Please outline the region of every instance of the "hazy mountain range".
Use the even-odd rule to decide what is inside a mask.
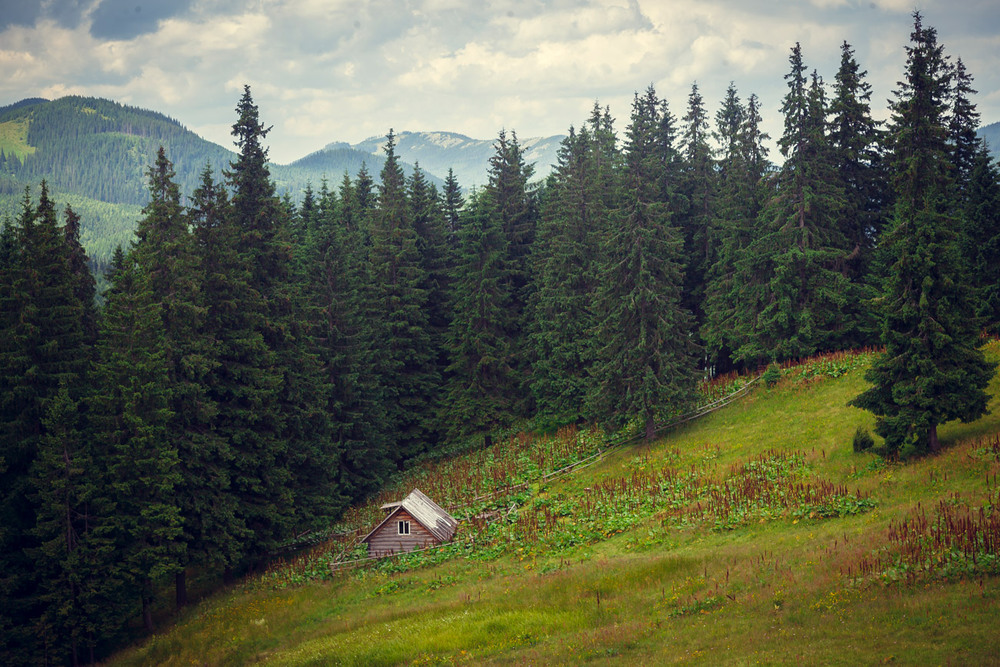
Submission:
[[[473,139],[461,134],[441,131],[437,132],[402,132],[396,135],[397,153],[408,163],[416,163],[425,171],[443,178],[451,167],[459,183],[466,188],[485,185],[490,156],[494,154],[494,140]],[[541,138],[518,138],[526,163],[535,164],[535,178],[543,178],[549,174],[557,159],[557,153],[564,134]],[[318,154],[347,149],[370,155],[382,156],[386,137],[373,137],[354,145],[340,142],[327,145]],[[301,164],[314,156],[308,156],[292,164]]]

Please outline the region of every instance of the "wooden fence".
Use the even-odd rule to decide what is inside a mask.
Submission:
[[[685,413],[655,427],[654,432],[658,434],[718,410],[748,393],[751,387],[760,380],[762,376],[758,376],[739,389],[714,401],[699,406],[690,412]],[[554,471],[541,475],[537,480],[545,482],[590,466],[602,460],[608,453],[646,437],[643,433],[606,438],[602,449],[589,457]],[[419,553],[439,548],[445,545],[437,545],[418,550],[380,555],[372,555],[359,559],[335,561],[329,565],[332,572],[355,567],[383,558],[392,558],[407,553]],[[510,487],[476,497],[465,503],[446,506],[449,511],[464,509],[480,502],[528,489],[530,482],[524,482]],[[361,528],[351,532],[358,536],[346,551],[345,555],[350,553],[360,541]],[[516,507],[516,503],[504,515],[508,516]],[[347,536],[352,533],[342,533]]]

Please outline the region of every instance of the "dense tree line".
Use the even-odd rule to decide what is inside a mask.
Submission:
[[[906,69],[885,128],[871,117],[869,87],[848,43],[831,87],[807,67],[800,45],[791,48],[779,166],[769,162],[757,98],[730,86],[713,119],[695,85],[679,119],[652,87],[636,95],[621,139],[609,109],[599,107],[564,140],[555,172],[537,185],[514,132],[500,132],[485,187],[464,194],[451,173],[440,190],[419,169],[403,172],[390,130],[377,181],[368,170],[308,189],[298,207],[278,196],[267,164],[266,129],[247,87],[232,131],[239,151],[222,175],[205,167],[185,206],[173,165],[162,147],[147,174],[148,199],[133,242],[113,255],[100,311],[74,211],[66,209],[61,227],[45,182],[36,202],[26,192],[18,219],[0,233],[0,652],[5,664],[89,662],[107,653],[133,618],[152,630],[155,597],[172,584],[177,607],[187,603],[187,574],[195,569],[229,576],[256,566],[302,533],[326,526],[348,503],[374,492],[393,471],[456,446],[475,446],[520,420],[544,428],[572,422],[634,423],[650,437],[660,416],[689,405],[699,376],[862,345],[886,346],[868,376],[874,386],[855,403],[876,413],[887,454],[907,454],[937,447],[936,424],[953,418],[974,419],[985,411],[985,385],[994,370],[977,349],[980,331],[1000,324],[1000,177],[984,146],[976,141],[972,81],[960,61],[952,65],[917,14]]]

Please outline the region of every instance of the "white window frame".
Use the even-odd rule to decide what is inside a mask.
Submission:
[[[399,520],[397,523],[397,530],[399,535],[410,535],[410,522],[406,520]]]

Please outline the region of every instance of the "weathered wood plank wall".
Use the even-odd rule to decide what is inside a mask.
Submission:
[[[374,534],[368,539],[368,550],[370,555],[376,556],[413,550],[434,544],[436,539],[404,510],[400,510]],[[398,535],[398,521],[409,521],[410,527],[410,535]]]

